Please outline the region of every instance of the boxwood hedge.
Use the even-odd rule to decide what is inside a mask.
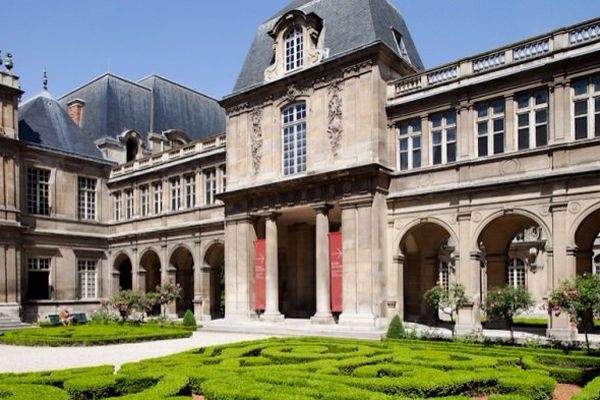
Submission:
[[[423,399],[468,400],[475,396],[487,396],[491,400],[551,400],[556,382],[587,383],[600,364],[599,360],[579,352],[567,354],[552,350],[414,341],[397,341],[375,342],[313,338],[286,338],[199,349],[163,358],[127,364],[114,374],[111,366],[45,373],[0,375],[0,398],[13,400],[36,399],[63,399],[68,400],[91,399],[129,400],[190,399],[193,393],[203,394],[207,400],[363,400],[394,400]],[[597,378],[589,383],[578,399],[582,400],[599,399],[600,383]]]

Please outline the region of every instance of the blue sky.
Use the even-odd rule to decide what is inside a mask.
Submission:
[[[20,0],[3,2],[0,47],[3,55],[10,51],[14,56],[15,67],[13,72],[20,76],[25,100],[40,91],[44,67],[48,71],[50,92],[57,97],[107,71],[135,80],[155,72],[219,99],[232,89],[258,25],[286,4],[289,0],[79,0]],[[600,16],[600,0],[390,0],[404,16],[426,67],[431,67],[568,25]]]

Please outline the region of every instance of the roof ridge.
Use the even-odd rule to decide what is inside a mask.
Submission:
[[[197,90],[171,79],[156,73],[152,73],[138,80],[138,84],[142,81],[153,77],[167,82],[182,88],[211,100],[218,102],[219,100],[215,98]]]
[[[112,78],[137,86],[146,90],[150,89],[146,87],[126,78],[111,72],[106,72],[84,83],[61,96],[56,99],[59,101],[61,101],[70,95],[80,90],[89,85],[105,78]]]

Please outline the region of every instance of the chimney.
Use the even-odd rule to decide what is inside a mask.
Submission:
[[[81,127],[84,105],[85,107],[85,101],[78,99],[71,100],[67,105],[67,112],[69,116],[73,121],[76,124]]]

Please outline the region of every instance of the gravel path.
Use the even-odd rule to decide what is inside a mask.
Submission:
[[[251,340],[266,339],[267,335],[253,334],[223,333],[206,332],[199,331],[194,333],[191,338],[138,343],[88,347],[33,347],[0,345],[0,372],[31,372],[104,365],[115,365],[118,370],[123,363],[136,362],[145,359],[160,357],[188,350],[207,346],[218,345]]]

